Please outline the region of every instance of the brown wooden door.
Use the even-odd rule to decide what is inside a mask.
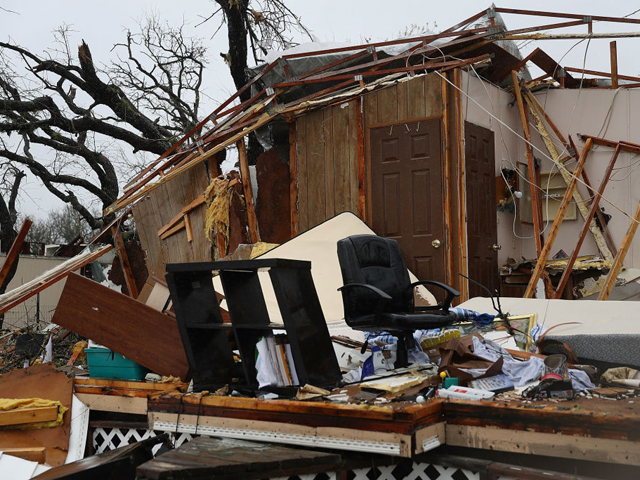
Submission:
[[[494,133],[488,129],[469,123],[465,121],[465,143],[467,210],[468,263],[469,277],[485,286],[493,293],[498,286],[499,281],[497,259],[497,251],[493,249],[497,242],[497,218],[495,200],[495,156]],[[476,296],[487,296],[487,292],[471,282],[469,288],[470,299]]]
[[[371,156],[372,228],[379,235],[397,240],[409,269],[421,279],[444,281],[444,269],[445,249],[442,181],[440,120],[436,119],[375,128],[371,130]],[[436,241],[440,242],[439,248],[432,245]]]

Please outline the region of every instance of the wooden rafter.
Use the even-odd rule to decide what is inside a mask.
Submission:
[[[570,256],[567,264],[554,294],[554,298],[561,298],[564,288],[565,288],[580,250],[589,228],[589,226],[599,208],[599,203],[610,177],[617,159],[620,152],[619,144],[615,150],[613,155],[603,176],[598,192],[594,196],[589,213],[577,242]]]
[[[19,232],[16,238],[12,244],[3,264],[0,268],[0,286],[3,285],[14,263],[18,256],[32,223],[31,219],[25,219]]]
[[[554,221],[550,229],[545,243],[540,253],[535,267],[524,295],[525,298],[532,298],[535,292],[537,283],[542,276],[546,265],[547,259],[561,225],[577,184],[581,172],[584,167],[587,157],[592,145],[592,140],[587,141],[581,155],[579,163],[572,177],[572,181],[567,188]]]

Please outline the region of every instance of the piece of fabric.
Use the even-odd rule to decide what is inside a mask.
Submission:
[[[449,312],[455,315],[457,321],[464,321],[473,323],[476,326],[482,326],[487,325],[495,319],[497,315],[495,315],[484,313],[480,313],[476,311],[462,308],[458,307],[450,307]]]
[[[518,387],[534,381],[540,380],[543,371],[544,363],[543,359],[536,357],[532,357],[526,361],[520,361],[513,358],[508,352],[491,340],[481,339],[474,337],[473,342],[474,354],[494,361],[500,358],[504,361],[502,371],[513,384]],[[569,374],[571,378],[574,390],[579,391],[590,389],[595,387],[585,372],[575,369],[569,369]]]

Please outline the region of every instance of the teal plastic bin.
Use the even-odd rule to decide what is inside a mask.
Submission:
[[[99,378],[107,378],[127,380],[143,380],[150,370],[135,362],[111,350],[103,348],[86,348],[85,351],[87,355],[87,363],[89,367],[89,373],[90,377]]]

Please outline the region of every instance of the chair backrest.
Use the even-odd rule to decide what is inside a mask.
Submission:
[[[395,240],[372,235],[354,235],[338,241],[337,251],[344,284],[361,283],[372,285],[380,289],[392,297],[385,310],[391,312],[407,312],[411,308],[413,292],[408,288],[411,284],[407,268],[398,245]],[[357,288],[347,294],[343,293],[345,315],[346,319],[374,313],[379,298],[374,292],[361,288]]]

